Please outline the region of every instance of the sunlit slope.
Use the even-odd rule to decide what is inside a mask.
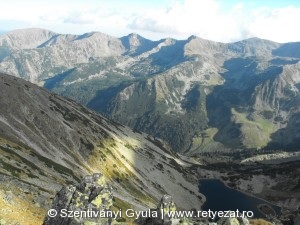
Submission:
[[[180,208],[199,208],[202,201],[198,193],[197,182],[181,164],[185,164],[161,142],[151,137],[115,123],[71,101],[50,93],[44,89],[18,78],[1,74],[0,79],[0,142],[0,179],[6,182],[1,182],[1,208],[0,219],[11,222],[16,221],[22,224],[40,224],[46,209],[50,207],[51,201],[57,191],[66,183],[76,183],[85,175],[97,172],[101,172],[113,186],[117,201],[116,207],[130,206],[139,209],[154,207],[165,192],[172,195]],[[20,217],[13,217],[19,213]]]

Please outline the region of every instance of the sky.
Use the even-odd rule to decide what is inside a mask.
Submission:
[[[257,37],[283,43],[284,42],[300,41],[300,0],[294,0],[29,0],[12,0],[6,1],[2,0],[1,4],[0,25],[0,32],[33,27],[47,29],[59,33],[81,34],[93,31],[97,31],[117,37],[125,36],[131,33],[137,33],[146,38],[154,40],[170,37],[177,39],[185,39],[192,35],[219,42],[232,42],[253,37]]]

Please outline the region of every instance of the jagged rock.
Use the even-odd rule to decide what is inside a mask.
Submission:
[[[48,215],[43,224],[44,225],[109,225],[118,223],[111,218],[101,218],[99,217],[95,218],[79,217],[75,218],[63,217],[60,215],[64,215],[64,210],[76,212],[83,212],[92,211],[96,212],[103,211],[109,212],[112,205],[113,195],[112,197],[111,187],[106,184],[103,176],[99,173],[84,177],[81,183],[76,186],[70,185],[61,189],[57,194],[53,202],[53,204],[50,210],[55,210],[58,216],[52,217]],[[190,225],[195,224],[190,222],[188,218],[172,218],[169,213],[175,211],[176,207],[172,197],[168,195],[164,195],[161,200],[157,208],[149,211],[156,213],[150,213],[151,217],[139,217],[135,222],[135,224],[140,225]]]
[[[193,221],[189,218],[184,217],[182,218],[178,218],[170,216],[170,212],[171,214],[176,211],[176,206],[171,195],[164,195],[161,200],[158,206],[155,210],[157,213],[157,217],[152,217],[144,218],[140,217],[136,222],[137,225],[196,225],[205,224],[199,221]]]
[[[107,185],[104,178],[101,174],[97,173],[90,176],[86,176],[79,185],[75,186],[71,185],[63,188],[59,191],[54,200],[51,210],[56,211],[58,216],[53,217],[47,216],[44,222],[44,225],[79,225],[83,224],[96,225],[100,224],[103,225],[107,225],[111,224],[112,218],[102,218],[102,216],[95,217],[91,217],[92,213],[91,212],[105,212],[109,211],[112,204],[113,197],[112,196],[111,187]],[[80,216],[70,218],[65,216],[66,211],[80,212],[79,213]],[[90,212],[91,214],[86,214],[86,212]]]

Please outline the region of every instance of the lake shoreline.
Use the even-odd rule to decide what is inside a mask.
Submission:
[[[280,216],[282,212],[282,207],[278,206],[260,197],[258,197],[250,193],[231,187],[225,182],[222,179],[219,178],[200,178],[198,181],[199,181],[199,192],[204,195],[206,198],[205,201],[201,208],[204,208],[205,204],[216,204],[211,202],[210,203],[207,202],[214,197],[212,197],[214,194],[218,194],[218,193],[209,193],[212,194],[211,198],[209,198],[209,194],[208,193],[204,193],[203,190],[201,191],[201,181],[211,181],[211,182],[216,182],[215,184],[212,184],[212,185],[219,186],[218,188],[221,189],[221,192],[228,192],[229,195],[238,195],[238,197],[245,198],[245,200],[247,200],[252,203],[247,205],[247,204],[242,207],[240,207],[240,206],[236,208],[248,208],[248,207],[253,207],[253,210],[250,211],[252,211],[255,212],[255,214],[259,214],[253,217],[254,218],[266,217],[266,215],[259,209],[259,205],[268,205],[269,207],[272,208],[276,214],[276,216]],[[246,203],[236,203],[236,204],[241,204],[241,205]],[[220,187],[220,184],[222,184],[224,187]],[[231,191],[228,191],[224,187]],[[253,202],[255,202],[255,205],[253,205]],[[211,184],[206,184],[206,185],[211,185]],[[220,184],[217,183],[218,181]],[[232,198],[232,200],[235,198]],[[228,202],[230,202],[230,200]],[[261,215],[259,215],[260,213]],[[208,191],[211,192],[211,191]],[[246,197],[243,197],[246,196]]]
[[[269,204],[274,205],[277,207],[280,207],[282,210],[282,207],[277,205],[276,204],[269,201],[261,197],[257,196],[252,193],[247,192],[244,190],[234,188],[229,186],[225,181],[220,178],[201,178],[197,180],[199,181],[197,182],[200,182],[200,180],[218,180],[222,182],[226,187],[242,193],[251,197],[259,199],[263,201],[264,201]]]

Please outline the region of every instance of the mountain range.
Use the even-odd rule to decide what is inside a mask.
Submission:
[[[189,155],[198,156],[207,152],[242,150],[299,150],[300,144],[300,96],[299,92],[300,86],[300,43],[277,43],[257,38],[253,38],[233,43],[219,43],[192,36],[185,40],[177,40],[170,38],[152,41],[135,34],[118,38],[97,32],[93,32],[80,35],[59,34],[41,29],[26,29],[13,31],[0,36],[0,71],[17,76],[44,87],[62,96],[70,98],[120,123],[150,134],[167,142],[174,151]]]

